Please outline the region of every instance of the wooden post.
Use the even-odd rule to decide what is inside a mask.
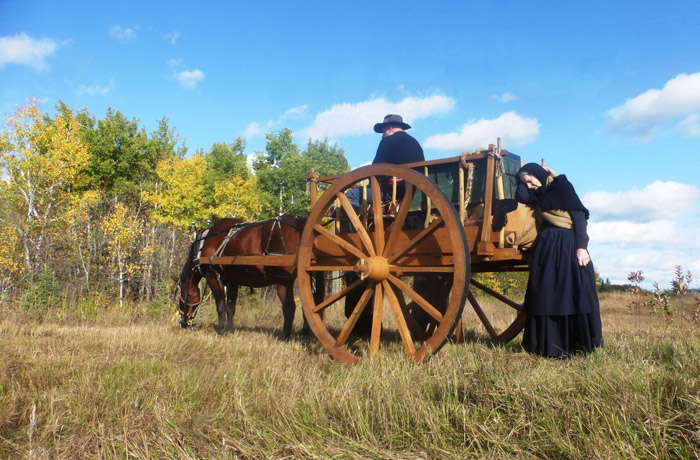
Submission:
[[[495,160],[493,156],[487,154],[486,182],[484,200],[484,215],[482,220],[481,235],[480,241],[477,244],[477,254],[488,256],[493,255],[493,245],[490,241],[490,236],[492,229],[492,216],[494,193],[493,187],[494,183]]]
[[[367,192],[368,180],[362,180],[362,203],[360,208],[360,214],[364,223],[365,228],[367,228],[367,224],[368,220],[367,215]]]
[[[341,211],[341,207],[338,199],[336,199],[335,202],[336,215],[335,224],[335,232],[336,234],[340,233],[340,227]]]
[[[461,223],[464,224],[466,221],[466,214],[465,191],[465,185],[464,168],[460,161],[458,177],[459,181],[459,206],[460,212],[459,214]]]
[[[426,229],[429,225],[432,212],[432,208],[431,201],[429,197],[427,197],[427,211],[424,226]],[[426,165],[424,168],[424,176],[429,177],[428,167]]]
[[[310,207],[313,208],[316,203],[317,199],[317,178],[318,178],[313,167],[311,173],[307,178],[307,182],[310,182],[309,190],[310,194]]]
[[[504,189],[503,174],[499,173],[497,177],[497,195],[499,200],[503,200],[505,198]],[[505,248],[505,227],[500,230],[499,237],[498,248]],[[500,159],[500,165],[496,166],[503,166],[503,160],[501,156],[501,138],[497,138],[497,143],[496,152]]]

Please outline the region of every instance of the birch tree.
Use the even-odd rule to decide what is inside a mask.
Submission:
[[[9,117],[0,137],[0,175],[3,179],[3,198],[7,200],[8,219],[17,233],[23,249],[23,264],[31,278],[35,279],[40,267],[44,264],[51,245],[51,233],[60,232],[63,224],[62,218],[70,211],[70,192],[79,180],[81,172],[89,162],[89,152],[78,136],[79,125],[72,110],[65,110],[59,113],[54,120],[43,116],[36,100],[30,100],[27,105],[18,108],[15,114]]]

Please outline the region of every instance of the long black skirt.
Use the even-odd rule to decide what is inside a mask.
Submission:
[[[525,300],[525,309],[527,316],[523,339],[523,346],[526,351],[547,357],[566,357],[579,352],[590,352],[603,345],[600,309],[596,290],[594,269],[591,261],[586,267],[580,267],[577,260],[575,236],[573,230],[554,227],[547,227],[540,232],[531,263],[531,270]]]

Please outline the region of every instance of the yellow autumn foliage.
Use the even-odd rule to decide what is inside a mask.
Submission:
[[[202,174],[206,166],[204,155],[196,154],[189,158],[170,158],[160,161],[157,166],[156,171],[160,181],[159,189],[153,192],[146,192],[144,196],[146,202],[152,205],[153,209],[151,216],[156,222],[172,225],[185,231],[193,221],[204,221],[209,217],[202,199],[204,188],[202,181]]]
[[[257,195],[252,192],[256,187],[256,178],[252,175],[250,179],[245,179],[238,177],[232,177],[225,181],[217,182],[214,187],[214,204],[209,211],[210,215],[216,218],[232,217],[247,221],[252,221],[257,217],[262,209],[262,205]]]
[[[239,177],[231,177],[213,184],[213,193],[208,193],[204,180],[204,173],[207,167],[206,160],[202,154],[196,154],[189,158],[170,158],[160,161],[156,169],[160,182],[158,190],[145,193],[145,201],[152,206],[151,216],[156,222],[172,225],[184,231],[193,223],[202,224],[210,220],[215,220],[227,217],[234,217],[244,220],[254,220],[260,212],[262,206],[256,195],[256,180],[254,175],[247,179]]]
[[[52,242],[65,234],[66,220],[75,201],[72,191],[80,182],[81,173],[89,162],[90,158],[87,147],[79,138],[79,123],[72,111],[63,111],[53,120],[44,117],[39,109],[37,100],[30,100],[26,106],[20,107],[14,115],[7,118],[7,123],[0,137],[0,175],[3,179],[1,188],[7,220],[11,219],[25,252],[22,257],[27,263],[30,272],[38,269]]]
[[[9,225],[4,224],[0,226],[0,241],[3,241],[0,245],[0,291],[10,286],[20,267],[20,260],[18,256],[18,247],[19,239],[15,230]]]

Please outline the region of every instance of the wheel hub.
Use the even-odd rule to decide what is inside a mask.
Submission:
[[[355,273],[362,279],[368,279],[374,282],[380,282],[386,279],[389,273],[389,265],[387,259],[381,256],[375,256],[373,257],[360,259],[355,265],[354,268]]]

